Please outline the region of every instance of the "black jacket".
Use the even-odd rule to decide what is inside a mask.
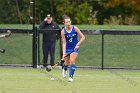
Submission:
[[[56,39],[60,38],[60,29],[59,25],[55,22],[53,20],[51,24],[46,23],[48,22],[43,21],[39,26],[40,30],[43,34],[43,42],[49,41],[53,41],[51,42],[56,41]],[[56,29],[57,29],[57,30],[56,31]]]

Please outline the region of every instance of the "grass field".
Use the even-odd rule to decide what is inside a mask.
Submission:
[[[104,58],[105,66],[110,67],[125,67],[140,68],[139,60],[140,60],[139,56],[140,54],[140,47],[139,49],[140,43],[139,43],[140,38],[139,35],[128,36],[116,35],[117,36],[111,35],[106,35],[105,38],[105,44],[104,51],[105,49],[104,56],[105,56]],[[0,64],[32,64],[32,35],[28,34],[14,34],[9,38],[4,38],[0,39],[0,46],[6,48],[6,52],[4,54],[0,53]],[[76,64],[79,66],[101,66],[101,53],[102,55],[101,46],[101,35],[86,35],[86,39],[83,45],[81,45],[79,55],[76,61]],[[59,53],[59,41],[57,41],[55,63],[60,58]],[[40,52],[41,57],[40,60],[42,63],[42,47],[41,43],[42,39],[40,39]]]
[[[32,60],[31,62],[32,58],[32,35],[28,34],[12,34],[10,37],[6,38],[1,38],[0,41],[0,48],[5,48],[6,50],[6,52],[4,53],[0,53],[0,64],[32,64]]]
[[[108,70],[84,69],[78,69],[75,74],[73,82],[68,82],[68,78],[62,78],[60,69],[55,69],[49,73],[45,71],[45,69],[22,68],[0,67],[0,93],[140,93],[140,71],[134,70]],[[112,67],[121,67],[140,68],[139,58],[140,52],[140,47],[139,49],[140,43],[140,35],[129,35],[125,36],[119,35],[105,35],[105,53],[104,51],[105,57],[105,66]],[[11,37],[7,38],[0,38],[0,47],[6,48],[6,52],[4,54],[0,53],[0,64],[32,64],[32,34],[18,34],[14,33]],[[84,43],[80,48],[79,55],[75,63],[79,66],[101,66],[101,43],[102,45],[101,39],[101,35],[86,35],[86,39]],[[140,30],[140,26],[113,26],[109,25],[104,26],[82,25],[77,25],[81,29],[110,29],[133,30]],[[7,25],[3,24],[5,25],[0,25],[0,28],[18,28],[31,29],[33,25]],[[59,59],[59,41],[57,41],[56,50],[56,60]],[[53,82],[49,79],[54,76],[55,80]],[[42,61],[42,50],[41,46],[40,46],[41,56]],[[40,45],[43,44],[40,41]],[[42,39],[39,40],[42,41]]]
[[[74,81],[72,82],[68,82],[68,78],[62,78],[60,69],[56,69],[50,72],[46,72],[45,69],[41,69],[23,68],[0,68],[0,93],[139,93],[140,91],[140,72],[138,71],[117,70],[107,70],[101,71],[103,70],[91,70],[81,69],[77,69],[74,77]],[[55,79],[53,82],[52,80],[51,82],[50,77],[54,77]]]
[[[140,47],[139,49],[140,43],[140,39],[139,35],[105,35],[105,45],[104,50],[105,50],[104,54],[105,54],[104,60],[106,68],[107,67],[125,67],[140,68],[139,60],[140,60],[139,56],[140,54]],[[0,59],[0,64],[32,64],[32,34],[17,34],[13,33],[11,37],[7,38],[1,38],[0,41],[0,47],[6,48],[6,53],[2,54],[1,52],[0,54],[1,58]],[[102,53],[101,48],[102,44],[101,39],[101,35],[86,35],[86,39],[84,43],[80,46],[80,52],[76,62],[78,62],[76,64],[80,66],[101,66],[101,55]],[[112,29],[131,30],[140,30],[140,26],[122,26],[100,25],[77,25],[79,28],[84,29]],[[32,25],[14,25],[8,24],[10,25],[0,25],[0,28],[18,28],[31,29],[32,27]],[[59,41],[57,41],[56,52],[56,62],[59,58]],[[42,62],[42,39],[40,36],[40,48],[41,54],[40,52],[41,57],[40,61]]]
[[[138,25],[75,25],[78,26],[80,29],[89,30],[104,29],[111,29],[116,30],[114,29],[119,30],[140,30],[140,26]],[[22,25],[18,24],[0,24],[0,28],[11,28],[26,29],[32,29],[32,25],[30,24],[20,24]],[[63,25],[60,25],[60,27],[63,27]],[[39,26],[37,25],[36,25],[37,27]]]

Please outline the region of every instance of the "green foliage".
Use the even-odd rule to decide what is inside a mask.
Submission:
[[[139,20],[140,21],[138,17],[139,16],[140,18],[140,14],[139,15],[138,11],[140,12],[140,6],[138,8],[138,5],[140,5],[140,3],[138,0],[112,0],[113,1],[109,1],[105,4],[104,5],[105,10],[104,8],[103,12],[103,14],[104,12],[106,17],[104,19],[106,20],[102,20],[102,22],[105,21],[104,23],[106,23],[106,21],[108,21],[107,23],[111,24],[113,23],[121,25],[132,25],[139,24]],[[136,3],[134,4],[133,5],[133,1]]]
[[[78,4],[75,2],[71,2],[67,0],[63,0],[57,5],[56,6],[57,10],[56,11],[58,15],[56,20],[61,23],[62,23],[62,15],[66,14],[70,16],[72,20],[73,23],[77,24],[81,24],[88,23],[89,12],[90,6],[87,2],[81,2]]]
[[[62,15],[65,14],[69,15],[72,19],[72,23],[75,24],[90,24],[101,25],[107,22],[105,22],[106,20],[110,21],[106,24],[112,24],[112,17],[118,22],[119,20],[118,16],[120,15],[122,16],[122,20],[119,24],[126,25],[127,22],[130,25],[139,25],[140,23],[140,18],[139,20],[140,14],[140,0],[35,0],[36,2],[36,6],[35,10],[36,14],[36,24],[39,24],[44,18],[47,12],[49,12],[53,14],[54,18],[58,23],[62,24]],[[27,24],[32,23],[32,20],[30,20],[30,16],[32,16],[32,6],[30,3],[31,0],[0,0],[0,14],[1,12],[0,19],[0,23],[3,24]],[[118,24],[119,23],[115,23],[116,24]]]
[[[67,0],[62,0],[56,4],[56,10],[57,8],[56,13],[57,17],[56,21],[62,23],[62,17],[65,13],[66,14],[70,16],[74,13],[74,9],[73,11],[75,4],[69,4],[71,3]],[[72,17],[72,19],[73,19],[73,18]]]
[[[16,3],[12,0],[0,0],[0,14],[1,12],[0,17],[0,23],[6,23],[4,22],[10,23],[15,21],[13,20],[17,21],[18,20],[14,17],[18,16],[13,12],[17,11],[15,9],[15,5],[14,7],[11,5],[14,5]],[[10,8],[11,6],[12,8]],[[12,19],[13,18],[15,19]]]
[[[109,25],[109,24],[116,25],[131,25],[139,23],[138,22],[138,20],[136,19],[138,19],[136,15],[129,16],[125,16],[124,20],[121,15],[117,16],[110,16],[110,19],[104,19],[104,24]]]
[[[90,5],[89,4],[85,2],[86,3],[82,3],[80,6],[79,4],[77,8],[79,8],[76,10],[79,10],[75,12],[77,12],[75,16],[75,20],[76,22],[74,23],[79,24],[81,24],[88,23],[88,19],[90,10]]]

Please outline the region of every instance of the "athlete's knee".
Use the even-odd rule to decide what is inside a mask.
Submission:
[[[65,66],[69,66],[69,63],[67,62],[64,63]]]
[[[70,59],[70,64],[75,64],[75,60],[73,58],[71,61]]]

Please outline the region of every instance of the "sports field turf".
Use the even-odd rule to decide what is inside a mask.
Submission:
[[[117,70],[103,70],[105,71],[99,70],[95,70],[77,69],[75,74],[74,81],[72,82],[68,82],[68,78],[62,78],[60,69],[56,69],[50,72],[46,72],[45,69],[22,68],[21,68],[0,68],[0,93],[140,93],[140,73],[139,71]],[[53,77],[56,79],[53,81],[51,81],[50,78]]]
[[[68,78],[62,78],[60,69],[55,69],[49,73],[45,71],[45,69],[22,68],[18,68],[0,67],[0,93],[140,93],[140,71],[134,70],[108,70],[84,69],[80,69],[76,70],[73,82],[68,82]],[[105,35],[105,66],[114,67],[121,67],[140,68],[139,59],[140,51],[139,47],[140,45],[139,41],[140,39],[139,35],[131,36],[122,36],[116,35],[118,36]],[[14,34],[9,38],[4,38],[0,39],[0,46],[6,48],[6,52],[4,54],[0,53],[0,64],[32,64],[32,34]],[[81,46],[79,55],[76,64],[80,66],[101,66],[101,35],[86,35],[86,39],[83,45]],[[81,29],[110,29],[133,30],[140,30],[140,26],[111,26],[113,25],[105,26],[80,25],[77,26]],[[9,24],[11,25],[0,25],[0,28],[18,28],[31,29],[33,25],[22,25],[18,26]],[[59,49],[57,44],[56,52],[57,52],[56,60],[59,59]],[[56,80],[52,81],[49,79],[53,76]],[[42,50],[40,55],[42,56]],[[40,46],[40,50],[42,49]],[[42,41],[42,39],[39,40]]]
[[[75,25],[78,26],[80,29],[89,30],[104,29],[109,29],[112,30],[110,29],[117,30],[140,30],[140,26],[138,25]],[[14,29],[12,28],[16,29],[14,28],[21,29],[32,29],[32,25],[30,24],[0,24],[0,28],[11,28]],[[60,23],[60,27],[63,27],[65,25],[61,25]],[[39,26],[37,25],[36,25],[37,27]]]
[[[105,67],[123,67],[140,68],[140,63],[139,65],[140,56],[139,58],[140,52],[140,47],[139,49],[140,43],[140,36],[138,35],[133,36],[127,35],[106,35],[105,38],[104,51],[105,49],[104,56]],[[7,49],[5,53],[0,53],[0,64],[32,64],[32,35],[30,34],[17,34],[13,33],[11,37],[7,38],[1,38],[0,41],[0,47]],[[76,61],[76,64],[79,66],[97,66],[97,67],[101,66],[101,55],[102,53],[101,48],[102,44],[101,39],[101,35],[85,35],[86,37],[86,39],[84,43],[80,46],[80,50],[79,55]],[[60,60],[59,49],[59,41],[57,41],[55,62],[57,62],[59,58]],[[42,39],[40,36],[40,56],[41,54],[40,60],[42,64]]]

